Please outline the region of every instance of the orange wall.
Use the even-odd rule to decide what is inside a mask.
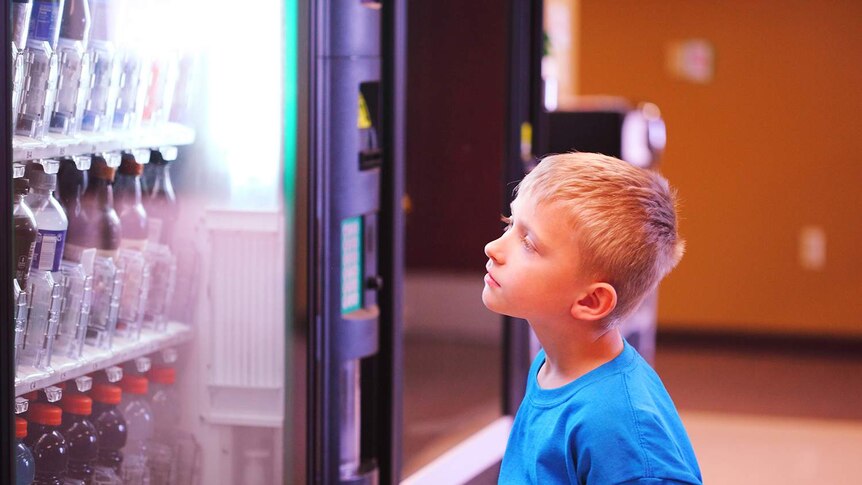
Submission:
[[[862,1],[789,1],[727,2],[679,0],[630,1],[581,0],[574,3],[578,11],[579,64],[575,68],[580,94],[611,94],[655,102],[661,108],[668,127],[668,146],[661,170],[678,189],[682,200],[681,230],[688,243],[688,254],[662,285],[659,319],[663,328],[674,328],[862,336]],[[715,74],[712,83],[701,85],[675,80],[665,69],[665,49],[669,42],[701,37],[714,44]],[[799,232],[803,225],[821,225],[827,236],[826,267],[821,271],[803,270],[798,261]]]

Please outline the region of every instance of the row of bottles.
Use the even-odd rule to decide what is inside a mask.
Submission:
[[[169,121],[185,122],[189,110],[193,66],[193,56],[179,54],[171,49],[156,50],[150,47],[152,39],[139,20],[148,11],[165,7],[165,2],[144,2],[133,0],[13,0],[12,48],[13,68],[13,129],[15,134],[40,139],[50,132],[70,136],[80,132],[100,132],[157,125]]]
[[[164,366],[151,369],[144,374],[127,371],[118,383],[109,382],[104,376],[97,376],[95,384],[84,392],[74,392],[75,383],[64,383],[53,392],[33,392],[18,400],[21,416],[16,416],[16,484],[21,485],[35,484],[98,485],[158,485],[190,483],[195,470],[199,446],[190,434],[180,431],[181,402],[175,391],[176,372],[173,367]]]
[[[82,164],[80,158],[30,162],[14,181],[15,193],[14,213],[15,293],[15,362],[50,371],[51,357],[57,354],[74,359],[80,358],[86,344],[110,349],[115,334],[137,340],[145,323],[156,330],[163,330],[167,323],[167,311],[176,271],[176,261],[169,248],[177,213],[176,200],[170,181],[169,161],[175,157],[176,149],[167,148],[160,150],[136,150],[119,153],[93,155]],[[145,165],[154,178],[151,190],[144,186]]]

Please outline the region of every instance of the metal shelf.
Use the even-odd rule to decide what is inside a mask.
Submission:
[[[15,395],[19,396],[28,392],[46,387],[116,365],[171,347],[180,345],[191,340],[193,332],[189,325],[176,322],[169,322],[164,332],[157,332],[151,329],[143,329],[140,340],[135,341],[115,336],[113,340],[113,348],[109,350],[85,346],[83,356],[79,361],[59,356],[52,356],[52,371],[44,371],[28,366],[20,366],[15,381]]]
[[[21,136],[13,136],[13,162],[19,162],[37,159],[45,159],[139,148],[156,148],[164,146],[177,146],[193,144],[195,137],[195,132],[192,128],[176,123],[168,123],[163,126],[127,131],[100,133],[81,133],[73,137],[49,134],[43,141]]]

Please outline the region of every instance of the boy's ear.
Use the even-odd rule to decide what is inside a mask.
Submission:
[[[602,282],[590,284],[586,289],[585,293],[582,293],[575,302],[571,309],[571,313],[574,318],[587,321],[597,321],[605,317],[616,307],[617,301],[617,294],[612,285]]]

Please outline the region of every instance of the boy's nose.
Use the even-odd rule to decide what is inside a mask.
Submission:
[[[495,264],[499,264],[503,263],[502,254],[500,250],[500,239],[498,238],[486,244],[484,248],[484,252],[486,256],[492,260]]]

